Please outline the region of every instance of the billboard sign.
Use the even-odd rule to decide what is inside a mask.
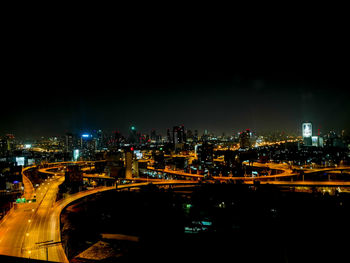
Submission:
[[[78,148],[77,150],[76,148],[73,152],[73,157],[74,161],[77,161],[80,155]]]
[[[307,138],[312,136],[312,124],[310,123],[303,123],[302,126],[302,132],[303,138]]]
[[[135,150],[134,153],[136,157],[136,159],[142,159],[143,155],[143,153],[139,150]]]
[[[17,166],[24,166],[25,164],[25,157],[16,157],[16,160]]]

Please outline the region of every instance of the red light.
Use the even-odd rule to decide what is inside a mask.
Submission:
[[[132,147],[129,149],[132,151],[135,149]]]

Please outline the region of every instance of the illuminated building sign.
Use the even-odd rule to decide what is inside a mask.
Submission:
[[[73,157],[74,161],[77,161],[79,157],[80,154],[78,149],[77,149],[73,151]]]
[[[89,138],[91,136],[88,134],[82,134],[82,137],[85,138]]]
[[[136,150],[134,152],[137,160],[138,159],[142,159],[143,155],[143,154],[140,150]]]
[[[24,166],[25,164],[25,157],[16,157],[16,160],[17,166]]]
[[[302,126],[302,132],[303,138],[307,138],[312,136],[312,124],[310,123],[303,123]]]
[[[318,143],[318,136],[312,136],[312,146],[314,146],[318,147],[319,146]]]

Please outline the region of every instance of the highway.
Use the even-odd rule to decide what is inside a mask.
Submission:
[[[52,207],[55,203],[58,190],[58,186],[64,181],[64,177],[60,177],[53,180],[46,185],[42,190],[39,195],[40,197],[38,205],[35,210],[31,219],[22,248],[24,249],[22,256],[29,257],[36,259],[46,259],[46,248],[39,248],[37,243],[51,240],[56,241],[60,241],[60,239],[51,239],[52,229],[51,215],[53,211]],[[48,252],[49,252],[48,258],[50,261],[67,262],[64,255],[55,255],[52,253],[55,247],[50,247]]]
[[[38,249],[36,242],[46,241],[49,231],[47,230],[50,223],[48,219],[50,216],[52,206],[55,202],[59,184],[63,182],[64,178],[60,177],[45,182],[38,187],[35,192],[37,199],[37,203],[30,203],[18,204],[16,209],[13,210],[0,225],[1,240],[0,247],[0,254],[46,260],[46,253],[42,249]],[[53,261],[57,261],[62,262],[62,258]]]
[[[296,181],[292,182],[288,181],[260,181],[260,184],[266,184],[284,186],[296,186],[315,187],[350,187],[350,182],[336,181]],[[252,180],[251,182],[246,182],[246,184],[253,184]]]
[[[57,169],[61,169],[63,167],[59,166],[56,166],[52,167],[42,168],[38,170],[39,172],[48,174],[53,175],[64,175],[65,173]],[[89,174],[83,173],[83,177],[85,178],[89,178],[94,179],[92,178],[99,179],[111,179],[115,180],[115,178],[107,176],[104,174]],[[82,168],[81,171],[86,171],[90,170],[90,168]],[[51,170],[58,170],[56,171],[49,171]]]
[[[32,203],[18,204],[16,209],[14,209],[0,222],[0,254],[21,257],[59,262],[69,262],[61,244],[60,219],[60,215],[63,209],[72,202],[84,197],[104,191],[112,190],[116,189],[115,186],[109,187],[100,187],[73,194],[57,202],[56,197],[58,191],[58,187],[64,180],[64,176],[57,172],[47,172],[52,177],[44,182],[35,190],[29,180],[25,182],[25,187],[29,187],[25,192],[28,197],[32,197],[35,192],[38,202]],[[183,184],[194,183],[190,181],[170,181],[152,182],[155,184]],[[117,186],[121,189],[124,188],[138,187],[149,184],[149,182]],[[44,241],[58,242],[55,244],[47,247],[40,247],[38,243],[46,242]],[[45,168],[40,171],[45,172]],[[60,174],[56,176],[53,174]]]
[[[238,177],[234,177],[230,176],[226,177],[213,176],[212,178],[216,180],[224,181],[231,180],[238,180],[249,181],[262,179],[266,180],[267,179],[274,179],[274,180],[278,178],[290,177],[296,175],[288,166],[281,164],[268,163],[266,164],[255,163],[254,166],[280,170],[281,172],[280,174],[264,176],[258,176],[254,177],[250,176]],[[200,180],[204,178],[204,176],[202,175],[187,173],[180,171],[164,169],[156,169],[152,167],[147,167],[147,169],[159,172],[166,173],[196,180]]]
[[[22,175],[22,179],[24,188],[24,192],[23,197],[27,199],[31,199],[35,196],[34,195],[35,190],[32,183],[25,174],[24,172],[34,167],[32,166],[24,168],[23,168],[21,173]]]
[[[157,181],[138,183],[134,183],[122,185],[118,185],[117,188],[117,189],[136,188],[148,185],[151,183],[154,185],[158,185],[162,186],[169,185],[192,185],[200,183],[196,181],[184,180],[163,180],[161,181]]]
[[[212,179],[222,181],[233,180],[241,180],[246,182],[259,181],[274,181],[280,179],[287,178],[291,178],[299,174],[299,173],[293,171],[288,164],[264,163],[265,164],[255,162],[253,167],[266,168],[272,169],[281,171],[280,173],[275,175],[257,176],[253,177],[251,176],[239,177],[223,177],[213,176]],[[147,167],[147,169],[154,171],[171,174],[171,175],[175,175],[194,180],[201,180],[205,177],[202,175],[187,173],[181,171],[177,171],[165,169],[156,169],[152,167]],[[310,169],[305,169],[303,170],[305,174],[309,173],[313,173],[331,171],[339,171],[350,170],[350,166],[345,166],[341,167],[330,168]],[[243,162],[244,165],[249,163]]]
[[[28,222],[31,218],[35,209],[36,203],[26,203],[24,204],[16,204],[0,222],[0,254],[9,255],[22,255],[22,246],[24,241],[24,237],[27,232],[28,228],[28,224],[23,224],[23,222]],[[27,170],[33,168],[33,166],[22,169],[22,175],[24,190],[23,197],[27,199],[33,199],[35,192],[35,190],[31,182],[28,178],[24,173]]]
[[[84,191],[71,195],[68,197],[57,202],[51,207],[50,212],[46,221],[46,233],[44,232],[46,235],[46,240],[52,240],[56,242],[61,240],[60,221],[60,216],[62,211],[66,206],[75,201],[81,198],[104,191],[110,190],[114,190],[116,188],[113,186],[111,187],[100,187],[89,190]],[[48,250],[49,260],[53,261],[62,262],[68,262],[68,259],[67,259],[61,243],[58,243],[57,245],[49,247]],[[42,252],[44,252],[44,249],[42,249],[41,254],[37,257],[42,259],[44,258]]]
[[[58,186],[64,181],[64,176],[54,176],[54,178],[49,179],[39,186],[35,191],[29,180],[24,179],[25,190],[27,186],[28,188],[25,192],[26,196],[32,196],[35,192],[37,199],[37,203],[32,203],[18,204],[16,209],[14,209],[0,222],[0,254],[21,257],[36,259],[46,260],[58,262],[69,262],[60,243],[54,245],[47,248],[41,247],[36,243],[48,241],[60,242],[60,215],[62,210],[70,203],[80,198],[102,191],[114,189],[116,187],[105,187],[97,188],[81,192],[70,196],[60,201],[56,202],[56,198],[58,190]],[[51,172],[50,175],[56,174]]]
[[[60,175],[53,176],[60,173],[47,171],[51,178],[40,185],[35,192],[37,199],[36,203],[19,204],[17,208],[10,213],[0,224],[0,254],[22,257],[60,262],[69,262],[66,256],[60,241],[60,215],[63,209],[71,203],[81,198],[100,192],[116,189],[116,186],[108,187],[100,187],[76,193],[56,202],[56,196],[58,191],[58,187],[64,180],[64,176]],[[193,184],[197,182],[186,180],[163,180],[151,182],[156,185],[178,185]],[[144,186],[149,184],[150,179],[148,182],[135,183],[124,185],[119,185],[118,189],[124,189]],[[47,247],[40,247],[38,243],[47,242],[45,241],[58,242],[55,244]],[[28,188],[28,196],[33,194],[33,186],[28,182],[25,184]],[[53,169],[51,168],[40,169],[42,173],[47,169]],[[139,181],[136,177],[135,181]]]
[[[345,171],[349,171],[350,169],[350,167],[348,166],[337,166],[339,167],[325,168],[308,169],[303,169],[305,174],[308,173],[327,172],[330,171],[340,171],[338,172]]]
[[[49,171],[52,169],[62,169],[66,163],[56,163],[48,165],[52,167],[40,169],[40,172],[49,174],[49,178],[45,181],[36,189],[25,175],[25,171],[32,167],[23,168],[23,174],[24,196],[28,199],[32,198],[36,195],[37,202],[33,203],[17,204],[0,223],[0,254],[28,258],[54,261],[57,262],[69,262],[61,245],[60,220],[60,215],[63,209],[71,203],[81,198],[104,191],[116,189],[116,186],[106,187],[99,187],[73,194],[57,202],[56,198],[59,186],[65,179],[62,172],[58,171]],[[187,185],[199,183],[198,179],[202,179],[204,175],[189,174],[178,171],[152,169],[152,170],[179,175],[193,180],[168,180],[140,178],[132,178],[131,181],[136,181],[137,183],[118,185],[117,189],[124,189],[148,185],[151,181],[153,185]],[[251,185],[255,180],[286,177],[294,175],[287,165],[275,164],[258,164],[257,162],[256,166],[282,170],[280,174],[270,176],[250,177],[214,177],[214,179],[221,180],[242,180]],[[286,185],[287,186],[342,186],[346,187],[350,186],[350,182],[337,182],[333,181],[321,182],[313,182],[302,181],[296,182],[274,181],[261,181],[262,184]],[[38,243],[46,242],[50,241],[56,244],[47,247],[40,247]],[[331,170],[343,170],[347,167],[339,167]],[[320,169],[320,171],[329,170],[331,168]],[[102,177],[102,179],[111,179]]]

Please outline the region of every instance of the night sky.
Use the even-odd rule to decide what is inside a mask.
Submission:
[[[77,132],[90,129],[119,130],[124,134],[132,124],[141,132],[149,133],[152,128],[163,134],[172,126],[183,124],[189,129],[198,129],[201,134],[204,129],[220,134],[230,134],[249,128],[257,132],[282,130],[288,133],[299,132],[303,120],[313,121],[314,129],[321,127],[321,131],[350,129],[349,74],[346,56],[336,43],[331,46],[305,42],[286,38],[278,42],[250,41],[239,46],[228,44],[227,39],[211,37],[205,35],[197,36],[177,34],[151,34],[146,32],[132,32],[127,37],[116,34],[58,34],[26,33],[21,39],[9,40],[3,62],[4,67],[2,85],[0,134],[13,133],[19,137],[58,136],[68,131]]]

